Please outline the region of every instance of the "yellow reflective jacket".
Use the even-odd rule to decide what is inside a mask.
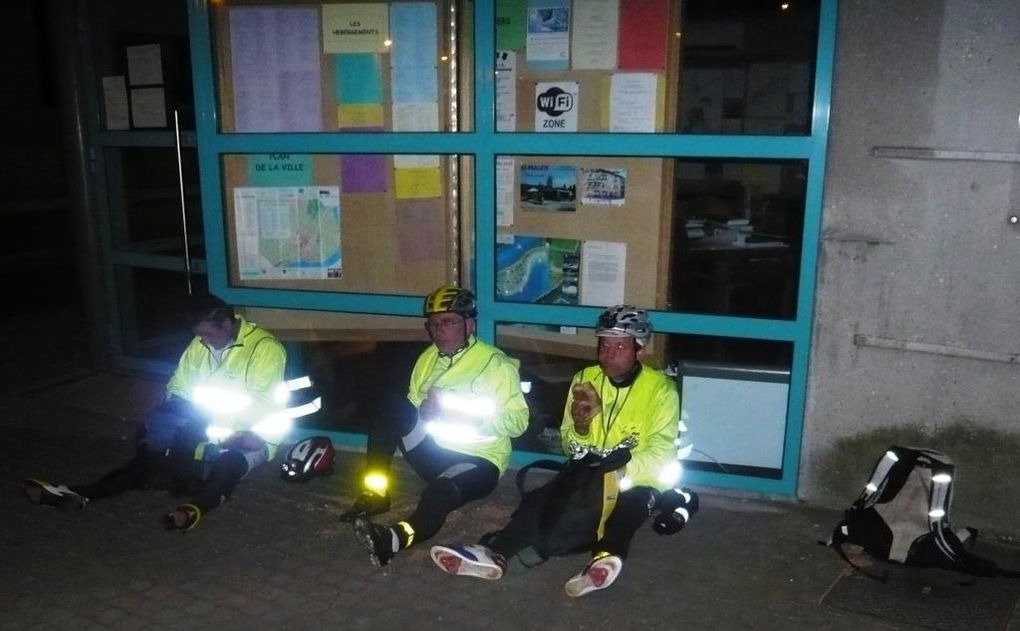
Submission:
[[[497,407],[494,423],[490,430],[496,440],[482,443],[465,444],[447,441],[435,436],[437,444],[453,451],[483,458],[493,463],[502,474],[508,465],[511,448],[510,439],[521,435],[527,428],[529,416],[527,404],[521,391],[518,360],[511,358],[498,349],[471,336],[466,347],[451,357],[442,356],[434,344],[430,345],[418,359],[412,371],[407,398],[417,409],[426,397],[430,387],[440,389],[490,397]]]
[[[239,316],[235,316],[241,323],[236,339],[224,349],[218,363],[210,349],[196,335],[185,349],[167,386],[167,396],[177,396],[190,401],[195,385],[210,384],[246,391],[252,398],[252,405],[242,413],[226,417],[214,416],[213,423],[235,430],[245,430],[262,420],[267,414],[280,408],[273,400],[274,389],[283,379],[286,360],[286,350],[272,334]]]
[[[676,460],[676,444],[680,415],[679,398],[675,381],[644,364],[634,382],[628,387],[616,388],[599,365],[586,368],[576,373],[571,383],[561,426],[562,447],[566,454],[571,454],[574,446],[593,447],[607,451],[631,437],[637,442],[631,449],[632,458],[626,466],[625,473],[635,486],[649,486],[662,491],[672,487],[672,482],[664,483],[659,478],[665,468]],[[594,416],[588,434],[583,436],[576,433],[570,411],[573,400],[573,386],[587,381],[591,383],[601,399],[601,411]]]

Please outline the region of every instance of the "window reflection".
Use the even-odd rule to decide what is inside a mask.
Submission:
[[[184,241],[177,159],[177,153],[173,148],[159,147],[108,147],[105,151],[108,190],[111,206],[111,234],[116,247],[166,254],[182,255]],[[204,258],[204,247],[202,241],[202,219],[197,152],[194,148],[184,147],[181,151],[189,242],[192,257]]]
[[[674,271],[672,301],[677,310],[712,314],[781,318],[795,318],[798,273],[803,225],[806,164],[794,161],[782,162],[705,160],[701,161],[678,161],[675,172]]]
[[[815,50],[817,38],[818,0],[807,0],[787,3],[740,0],[721,2],[713,0],[691,0],[684,4],[683,58],[677,128],[681,133],[728,134],[806,135],[810,132]]]

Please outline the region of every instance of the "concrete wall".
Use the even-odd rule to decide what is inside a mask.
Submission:
[[[845,507],[862,487],[875,461],[890,443],[920,444],[946,450],[958,463],[954,522],[1020,533],[1020,494],[1015,478],[1020,459],[1020,365],[954,356],[984,350],[1003,357],[1020,352],[1020,226],[1008,224],[1010,214],[1020,214],[1020,164],[1001,161],[894,159],[871,156],[872,146],[920,147],[972,152],[1020,152],[1020,3],[1015,0],[842,0],[840,10],[817,296],[799,491],[804,500]],[[855,335],[931,344],[933,353],[883,348],[855,342]]]

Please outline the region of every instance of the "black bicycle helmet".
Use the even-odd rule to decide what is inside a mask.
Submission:
[[[450,312],[458,314],[466,318],[475,318],[477,314],[477,308],[474,295],[469,290],[451,286],[442,286],[431,293],[425,298],[423,306],[423,315],[427,317],[433,314]]]

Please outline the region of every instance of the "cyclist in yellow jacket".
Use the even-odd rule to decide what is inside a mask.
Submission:
[[[164,525],[169,529],[187,530],[195,526],[202,515],[223,503],[246,473],[268,460],[279,438],[271,421],[283,407],[279,390],[283,381],[286,356],[284,348],[272,334],[234,313],[234,309],[215,296],[194,297],[188,306],[194,337],[185,349],[168,384],[165,401],[149,413],[140,429],[134,457],[126,464],[88,485],[69,486],[32,479],[23,481],[23,490],[32,502],[62,507],[84,507],[87,503],[146,486],[160,473],[172,475],[175,495],[193,494],[189,502],[164,515]],[[210,472],[196,475],[196,455],[203,455]]]
[[[568,596],[575,597],[609,587],[619,575],[633,536],[650,515],[660,493],[672,488],[679,475],[676,444],[680,420],[679,398],[675,382],[639,361],[653,331],[646,311],[627,305],[619,305],[604,310],[597,321],[598,364],[581,370],[572,379],[561,426],[562,449],[568,458],[579,459],[590,453],[604,456],[621,447],[629,448],[631,458],[623,468],[617,470],[618,495],[592,551],[593,557],[583,570],[569,579],[564,586]],[[532,532],[524,515],[516,513],[509,524],[485,545],[435,546],[430,550],[434,562],[445,572],[496,580],[506,572],[506,560],[532,545]]]
[[[404,409],[378,421],[369,434],[366,469],[361,495],[340,519],[352,523],[357,540],[368,549],[375,565],[385,566],[399,550],[424,541],[438,532],[450,512],[469,502],[489,495],[508,464],[512,438],[521,435],[527,428],[529,413],[520,385],[519,362],[475,337],[476,302],[470,291],[445,285],[426,296],[423,310],[431,344],[421,355],[413,368]],[[413,514],[386,527],[372,522],[369,517],[389,510],[388,473],[391,458],[397,445],[414,471],[428,483]]]

